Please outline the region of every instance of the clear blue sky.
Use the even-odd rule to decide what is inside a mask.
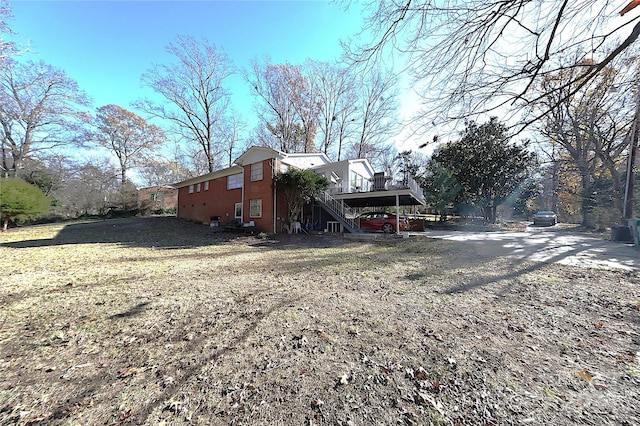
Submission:
[[[288,62],[298,64],[309,58],[317,60],[336,60],[341,53],[339,40],[355,35],[361,28],[362,22],[358,7],[345,11],[342,6],[324,1],[95,1],[38,1],[10,0],[14,17],[8,24],[17,33],[16,40],[29,43],[33,54],[25,55],[27,59],[42,60],[65,71],[94,101],[93,108],[112,103],[134,111],[130,103],[138,98],[150,95],[150,91],[141,89],[140,76],[154,63],[165,63],[170,60],[164,49],[178,34],[204,38],[225,51],[237,68],[246,68],[252,58],[269,55],[274,63]],[[252,122],[253,113],[252,99],[240,76],[231,79],[232,103],[246,121]]]

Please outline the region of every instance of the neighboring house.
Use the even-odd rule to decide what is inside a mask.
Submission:
[[[138,207],[141,209],[148,209],[153,212],[156,211],[163,211],[161,212],[173,211],[177,208],[178,196],[178,188],[171,186],[149,186],[151,187],[140,188],[138,191]]]
[[[284,232],[287,219],[287,207],[273,188],[273,176],[292,167],[312,170],[328,179],[331,187],[303,211],[298,219],[307,229],[345,229],[351,232],[360,232],[350,207],[383,206],[425,204],[422,192],[414,181],[400,188],[389,188],[384,174],[375,173],[368,160],[364,159],[331,162],[324,153],[284,153],[267,147],[251,147],[237,159],[231,167],[183,181],[175,185],[178,189],[178,200],[177,217],[204,223],[251,223],[260,231],[272,233]]]

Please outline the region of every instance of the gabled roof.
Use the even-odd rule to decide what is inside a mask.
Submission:
[[[304,169],[328,163],[330,162],[329,158],[323,153],[287,153],[267,147],[252,146],[248,149],[236,159],[235,164],[242,165],[250,164],[269,159],[277,159],[287,164]]]
[[[350,164],[354,164],[361,163],[373,175],[374,171],[373,168],[367,159],[344,160],[339,162],[331,162],[325,153],[287,153],[267,147],[253,146],[248,149],[236,159],[233,166],[206,174],[185,180],[174,185],[178,188],[243,172],[242,166],[255,163],[269,159],[276,159],[281,161],[285,164],[303,169],[322,170],[337,170]]]
[[[268,147],[253,146],[249,148],[234,161],[234,164],[241,165],[249,164],[258,162],[266,159],[270,159],[274,158],[281,159],[290,154],[285,153]]]

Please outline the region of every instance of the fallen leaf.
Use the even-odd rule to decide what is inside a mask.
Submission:
[[[140,370],[139,368],[131,367],[133,368],[129,368],[120,373],[119,378],[125,378],[136,374],[140,372]]]
[[[586,371],[582,370],[584,371],[579,371],[575,374],[579,375],[577,376],[587,381],[591,381],[592,379],[592,375]]]
[[[340,385],[347,385],[348,383],[348,378],[349,378],[348,374],[345,373],[340,377],[339,382]]]
[[[122,422],[131,416],[131,410],[127,410],[126,412],[121,412],[117,420],[117,422]]]
[[[416,369],[414,369],[414,374],[418,379],[423,380],[427,379],[427,374],[426,370],[423,369],[425,368],[420,367]]]

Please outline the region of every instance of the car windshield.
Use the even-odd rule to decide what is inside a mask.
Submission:
[[[537,213],[538,216],[553,216],[554,214],[553,212],[549,211],[542,211]]]

